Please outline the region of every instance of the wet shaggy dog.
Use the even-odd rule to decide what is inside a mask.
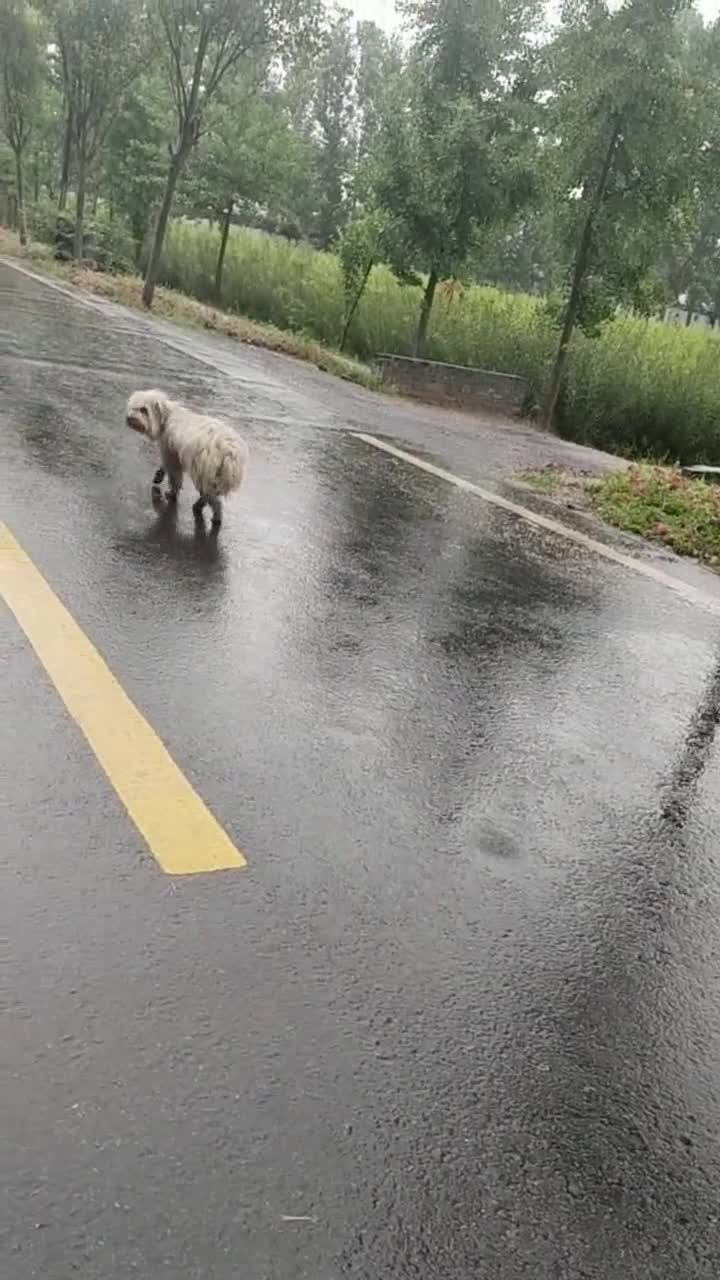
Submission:
[[[153,497],[160,497],[160,487],[167,474],[168,488],[166,495],[168,501],[175,502],[182,487],[184,475],[188,474],[200,495],[193,506],[193,514],[200,519],[206,506],[211,508],[213,526],[219,528],[222,522],[222,498],[239,488],[243,481],[248,459],[248,449],[243,439],[230,427],[216,418],[195,412],[157,390],[133,392],[127,404],[126,423],[130,428],[156,442],[159,446],[162,464],[154,474],[152,487]]]

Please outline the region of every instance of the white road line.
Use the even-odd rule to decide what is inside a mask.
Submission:
[[[52,290],[61,294],[77,304],[91,310],[101,310],[103,302],[111,302],[112,300],[98,296],[94,298],[90,295],[84,295],[78,286],[69,286],[49,277],[34,271],[22,265],[13,259],[0,256],[0,264],[5,267]]]
[[[565,539],[603,558],[641,575],[655,583],[672,590],[686,602],[720,616],[720,599],[671,575],[649,562],[637,559],[582,532],[503,497],[445,469],[376,437],[362,432],[352,432],[353,437],[405,463],[409,464],[539,528]]]

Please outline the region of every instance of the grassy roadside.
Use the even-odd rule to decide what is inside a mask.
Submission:
[[[152,315],[185,327],[213,331],[246,344],[281,353],[313,364],[319,369],[370,389],[381,390],[381,381],[377,374],[365,364],[322,344],[314,339],[211,307],[174,290],[157,287]],[[15,258],[44,274],[62,280],[83,290],[137,310],[143,310],[141,297],[142,281],[138,275],[114,275],[93,270],[85,266],[57,262],[48,246],[35,243],[22,248],[16,235],[0,226],[0,255]]]
[[[703,480],[685,476],[679,468],[646,464],[634,464],[625,469],[592,476],[552,466],[521,475],[519,479],[534,490],[561,501],[566,507],[593,512],[610,525],[660,543],[681,555],[690,556],[714,568],[720,567],[720,488]]]

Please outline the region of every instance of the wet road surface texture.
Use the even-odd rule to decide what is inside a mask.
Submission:
[[[3,1279],[337,1280],[341,1277],[458,1280],[716,1278],[720,1272],[720,962],[719,775],[715,736],[720,695],[720,619],[662,587],[365,445],[347,430],[373,430],[483,483],[548,454],[541,436],[367,395],[282,359],[164,328],[102,304],[85,306],[0,265],[0,520],[6,523],[250,862],[247,870],[173,879],[160,871],[9,611],[0,603],[2,1104],[0,1266]],[[176,516],[151,509],[152,450],[122,426],[125,397],[147,383],[232,415],[252,448],[251,474],[217,541],[195,531],[185,493]]]

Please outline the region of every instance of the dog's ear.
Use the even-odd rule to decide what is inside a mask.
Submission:
[[[147,397],[147,404],[150,415],[157,427],[158,433],[164,429],[167,423],[170,405],[167,397],[162,391],[151,391]]]

